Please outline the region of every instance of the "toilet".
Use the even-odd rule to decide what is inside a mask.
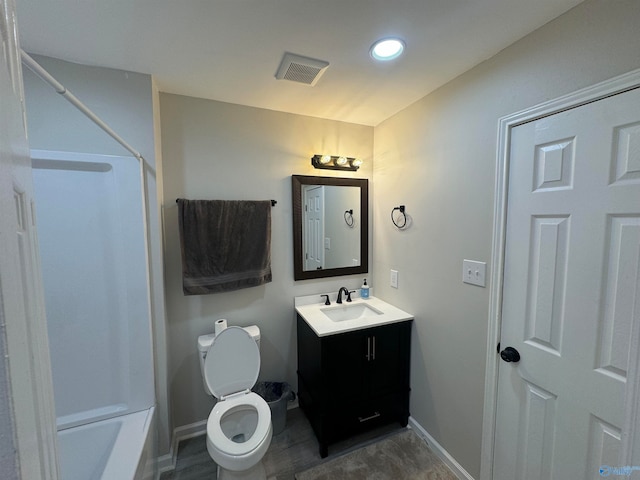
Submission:
[[[262,459],[270,444],[272,436],[271,411],[269,406],[263,398],[251,391],[257,380],[260,368],[259,328],[255,326],[244,328],[231,326],[216,334],[205,335],[198,338],[201,368],[206,392],[218,399],[208,418],[206,443],[209,454],[218,466],[218,480],[266,480],[266,472],[262,463]]]

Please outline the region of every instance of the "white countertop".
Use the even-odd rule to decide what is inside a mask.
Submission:
[[[354,305],[362,303],[382,313],[351,320],[333,321],[323,313],[321,309],[341,306],[335,303],[336,294],[331,294],[331,307],[325,305],[322,297],[318,294],[301,297],[295,297],[295,310],[306,322],[318,336],[325,336],[405,321],[412,320],[414,316],[378,298],[372,296],[367,299],[359,298],[357,294],[352,294],[352,302],[348,303],[343,299],[343,306]]]

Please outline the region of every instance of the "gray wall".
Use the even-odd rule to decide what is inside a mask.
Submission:
[[[156,368],[159,373],[156,384],[160,390],[167,384],[162,375],[166,371],[165,346],[161,344],[164,337],[164,295],[161,239],[156,182],[156,171],[159,166],[156,162],[154,139],[153,81],[149,75],[104,68],[80,65],[42,56],[33,58],[131,145],[141,153],[147,162],[148,209],[152,278],[152,304],[156,349]],[[33,73],[25,67],[24,74],[28,137],[30,148],[37,149],[117,155],[129,155],[127,151]],[[166,392],[157,391],[158,406],[159,446],[161,454],[168,451],[170,437],[167,398]]]
[[[375,129],[374,168],[374,286],[378,296],[415,314],[412,349],[411,414],[472,476],[479,478],[489,290],[461,283],[462,260],[466,258],[490,262],[491,251],[497,127],[501,117],[640,67],[640,2],[636,0],[598,0],[587,1],[379,125]],[[411,218],[411,227],[403,231],[396,230],[389,219],[391,208],[404,203]],[[389,287],[389,269],[399,270],[398,290]]]
[[[197,336],[212,332],[215,319],[226,318],[229,324],[244,326],[256,324],[261,328],[261,380],[287,381],[296,387],[296,335],[293,296],[339,290],[339,286],[360,287],[362,276],[293,282],[293,245],[291,190],[291,174],[339,176],[340,172],[314,170],[309,159],[316,153],[362,157],[365,163],[358,172],[344,176],[370,178],[372,170],[373,128],[170,94],[160,94],[163,161],[166,289],[170,367],[169,378],[175,427],[207,419],[214,402],[204,393],[196,346]],[[278,203],[272,210],[272,282],[266,285],[232,292],[198,296],[184,296],[182,292],[176,199],[180,197],[191,199],[275,199]]]
[[[118,70],[81,65],[38,55],[32,57],[130,144],[141,152],[153,169],[154,163],[152,93],[151,76]],[[118,155],[130,155],[127,151],[27,68],[23,68],[24,77],[29,144],[32,149],[40,149]]]

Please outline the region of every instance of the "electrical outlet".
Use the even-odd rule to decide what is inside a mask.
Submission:
[[[390,273],[390,286],[394,288],[398,288],[398,271],[396,270],[391,270]]]
[[[482,287],[486,286],[485,278],[486,276],[486,262],[482,262],[464,259],[463,262],[463,266],[462,279],[464,283],[475,285]]]

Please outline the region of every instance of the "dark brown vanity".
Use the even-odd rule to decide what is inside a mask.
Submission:
[[[328,445],[357,433],[389,423],[396,422],[403,426],[407,426],[409,413],[410,373],[410,343],[412,320],[408,320],[319,337],[305,320],[297,313],[298,375],[298,385],[299,403],[309,420],[319,442],[319,451],[322,458],[328,455]]]

